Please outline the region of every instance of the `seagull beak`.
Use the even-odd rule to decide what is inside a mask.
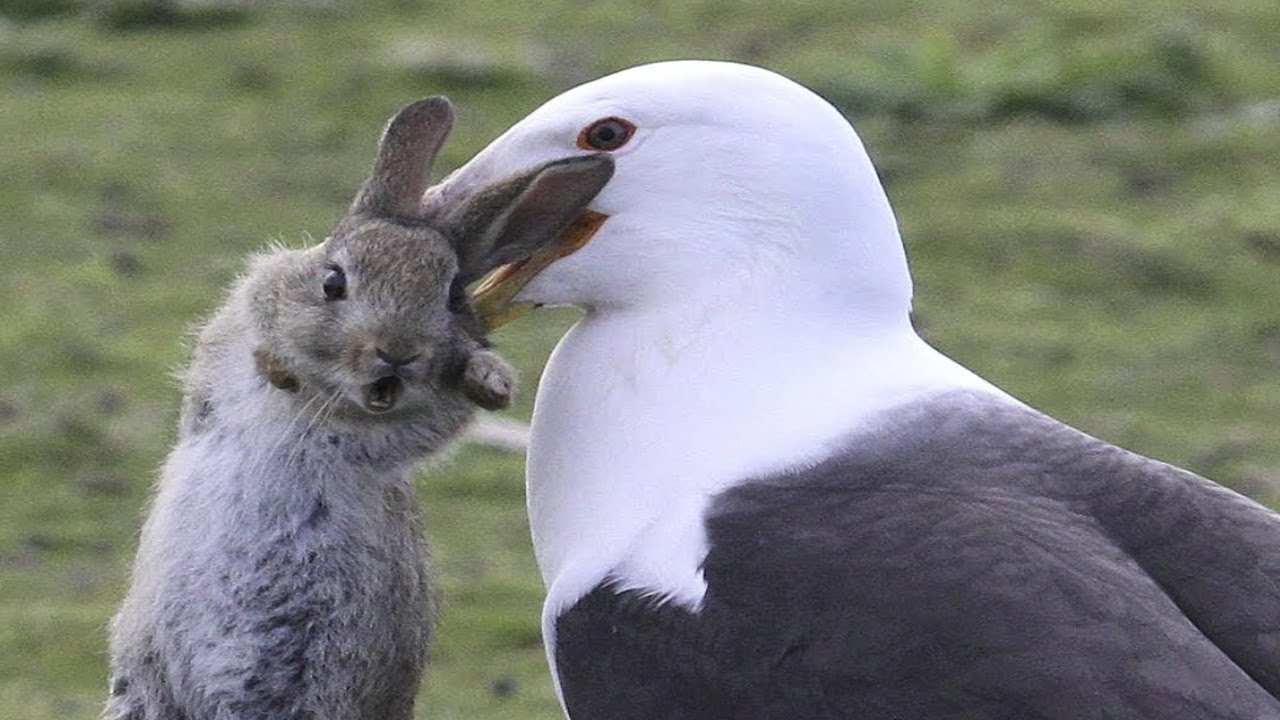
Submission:
[[[585,246],[610,216],[587,208],[582,211],[556,241],[540,249],[528,258],[500,266],[486,275],[471,292],[472,305],[487,333],[523,316],[533,309],[533,304],[515,302],[514,298],[531,280],[552,263],[575,252]]]

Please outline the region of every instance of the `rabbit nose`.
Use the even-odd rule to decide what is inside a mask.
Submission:
[[[421,357],[421,352],[400,351],[402,352],[389,351],[375,346],[376,370],[382,372],[392,373],[412,363]]]

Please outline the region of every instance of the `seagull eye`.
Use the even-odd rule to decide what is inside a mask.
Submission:
[[[596,121],[582,130],[577,139],[577,145],[583,149],[605,151],[613,151],[623,146],[630,140],[636,129],[634,124],[624,119],[615,117],[608,117]]]
[[[344,271],[339,267],[335,265],[327,266],[325,274],[322,281],[322,286],[325,298],[330,301],[338,300],[342,300],[346,298],[346,277]]]

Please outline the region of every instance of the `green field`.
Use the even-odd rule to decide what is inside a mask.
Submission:
[[[275,240],[296,244],[324,236],[365,173],[382,122],[395,108],[426,94],[447,93],[461,113],[439,169],[454,168],[539,102],[576,83],[640,62],[673,57],[733,58],[778,69],[820,91],[854,119],[889,188],[915,269],[919,326],[938,347],[1034,405],[1118,444],[1183,465],[1273,504],[1280,503],[1280,42],[1280,5],[1273,0],[1129,2],[1123,10],[1092,0],[862,3],[694,0],[678,2],[325,1],[0,0],[0,313],[0,718],[92,718],[105,697],[105,626],[122,590],[154,474],[172,438],[186,330],[215,306],[246,253]],[[540,590],[524,520],[520,457],[469,446],[419,481],[446,602],[418,715],[425,718],[557,718],[539,639]],[[526,418],[541,362],[573,313],[559,310],[528,318],[495,337],[499,347],[523,368],[526,391],[513,415]]]

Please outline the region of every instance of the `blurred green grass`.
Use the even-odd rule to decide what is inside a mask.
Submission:
[[[0,0],[0,248],[6,261],[0,293],[0,717],[93,717],[105,694],[104,626],[120,596],[155,470],[171,440],[178,395],[170,372],[183,361],[185,329],[215,306],[246,253],[273,240],[296,243],[323,236],[364,174],[381,123],[397,106],[428,93],[450,94],[461,116],[439,169],[453,168],[538,103],[572,84],[643,61],[675,57],[732,58],[776,68],[819,90],[855,120],[893,198],[916,271],[918,323],[934,344],[1034,405],[1119,444],[1194,469],[1274,504],[1280,496],[1280,93],[1280,6],[1268,0],[1133,2],[1121,9],[1089,0],[851,4],[835,0],[625,3],[450,1]],[[445,607],[419,715],[440,718],[558,718],[539,643],[540,591],[524,521],[520,457],[470,446],[421,478],[420,489],[439,566]],[[535,379],[552,343],[574,314],[559,310],[501,332],[496,342],[524,370],[525,395],[513,415],[527,417]]]

